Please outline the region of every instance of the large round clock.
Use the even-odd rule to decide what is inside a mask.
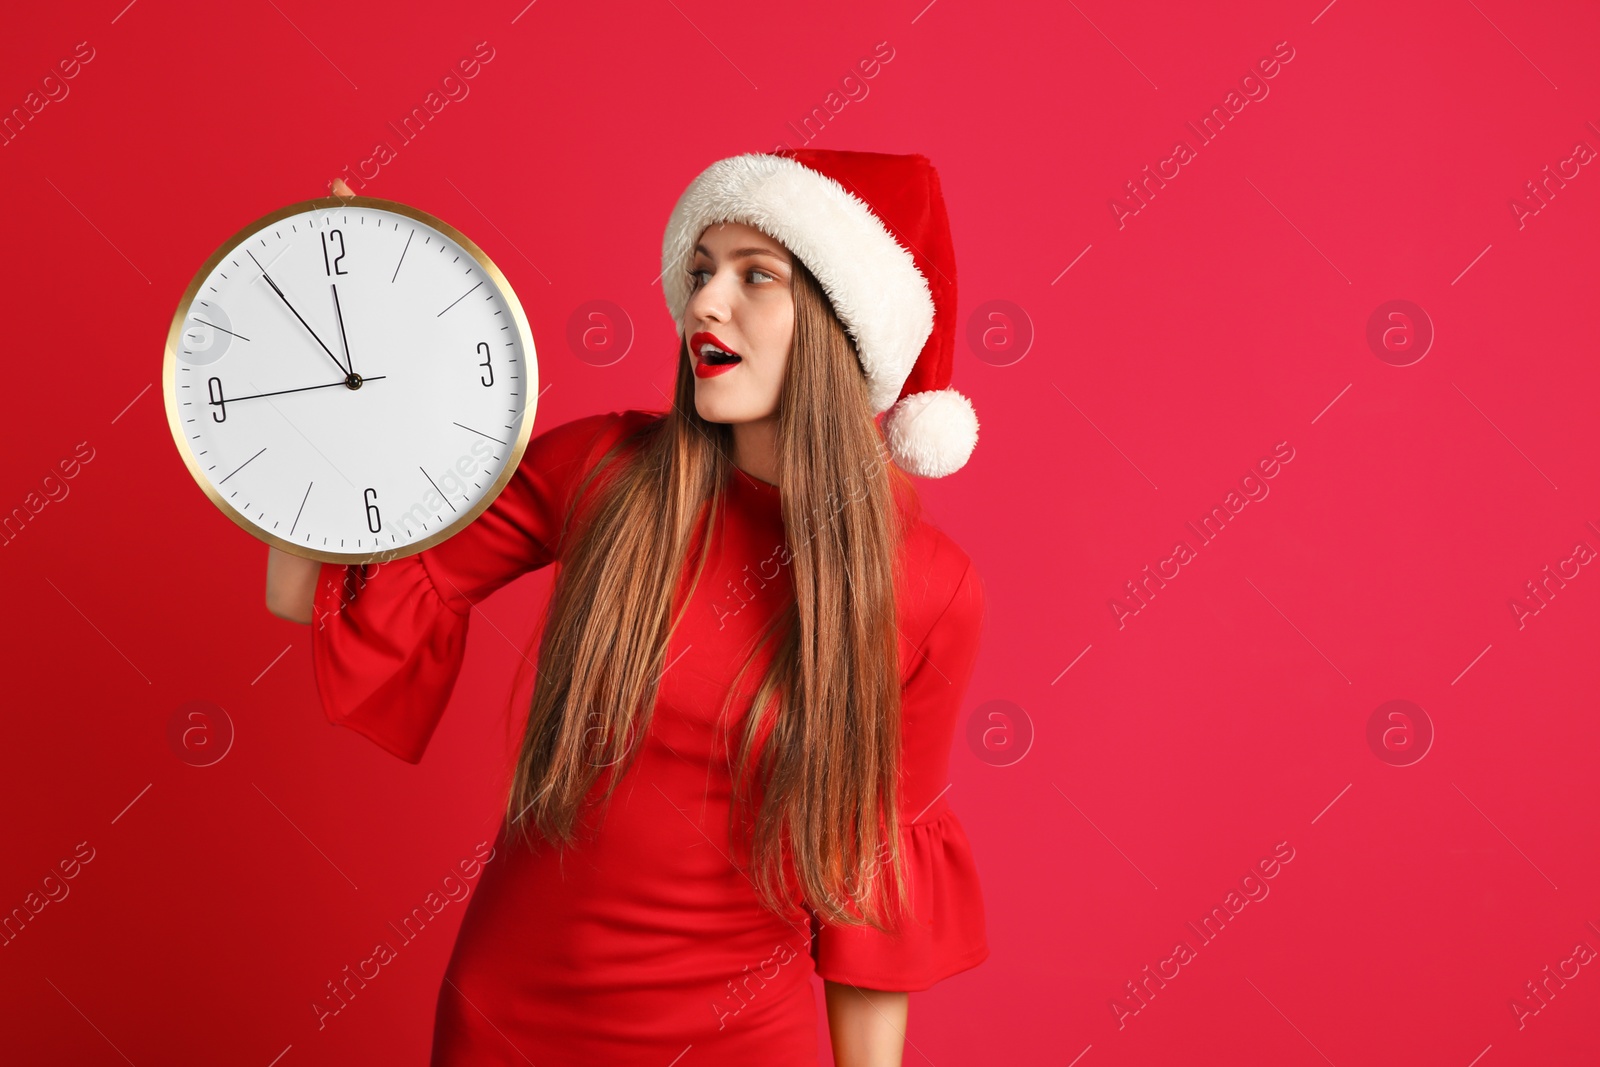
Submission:
[[[501,271],[468,237],[436,217],[401,203],[365,197],[333,197],[292,204],[255,221],[227,240],[200,268],[176,310],[166,341],[164,379],[168,420],[181,456],[209,499],[244,530],[282,550],[325,562],[357,563],[406,556],[451,537],[487,508],[514,473],[529,440],[538,392],[535,350],[523,310]]]

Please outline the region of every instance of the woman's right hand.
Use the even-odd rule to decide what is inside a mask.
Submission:
[[[266,588],[266,606],[271,613],[286,620],[303,624],[312,623],[315,592],[321,566],[319,561],[291,554],[269,545]]]

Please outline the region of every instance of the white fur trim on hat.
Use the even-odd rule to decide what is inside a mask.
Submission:
[[[785,245],[816,277],[856,345],[875,414],[892,407],[932,330],[934,305],[929,286],[912,258],[868,205],[833,179],[788,157],[751,152],[718,161],[701,173],[681,196],[670,217],[663,243],[663,290],[680,335],[687,329],[684,317],[690,294],[688,268],[694,246],[707,225],[730,220],[753,226]]]
[[[926,478],[940,478],[961,469],[975,448],[979,427],[974,408],[969,399],[952,388],[915,393],[900,399],[891,409],[883,422],[884,435],[890,451],[897,463],[909,473]]]

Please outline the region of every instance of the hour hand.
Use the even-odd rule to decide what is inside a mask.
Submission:
[[[289,309],[317,342],[344,375],[348,375],[352,372],[342,364],[288,300],[282,291],[270,277],[252,253],[246,248],[247,254],[261,271],[263,277]]]
[[[342,310],[340,306],[336,283],[330,283],[342,345],[345,357],[345,364],[350,373],[353,374],[353,362],[350,352],[345,328],[342,318]]]

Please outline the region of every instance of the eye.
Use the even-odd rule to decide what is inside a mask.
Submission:
[[[747,278],[753,283],[757,284],[782,280],[773,273],[760,268],[750,268],[746,273]],[[690,285],[692,292],[706,283],[700,279],[701,275],[709,275],[714,272],[709,268],[688,269],[686,273],[691,280]]]

